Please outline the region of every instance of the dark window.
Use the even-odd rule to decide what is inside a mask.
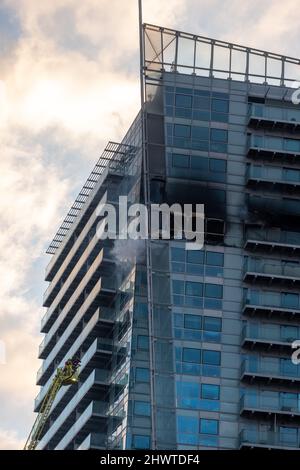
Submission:
[[[209,167],[210,171],[223,173],[227,173],[226,172],[227,163],[226,160],[223,160],[211,158],[209,160]]]
[[[200,363],[201,363],[201,350],[199,349],[187,348],[183,348],[183,362]]]
[[[228,113],[229,108],[229,104],[228,100],[224,100],[212,99],[212,110],[218,112],[224,113]]]
[[[185,262],[185,249],[179,248],[173,248],[175,247],[171,248],[171,253],[172,261],[183,262]]]
[[[198,97],[194,97],[194,108],[198,108],[202,110],[209,110],[210,108],[210,98],[208,97],[200,97],[196,96]]]
[[[203,284],[201,283],[189,281],[187,281],[185,287],[185,293],[186,295],[197,296],[202,296],[203,294]]]
[[[209,284],[205,284],[205,297],[214,298],[222,298],[223,294],[223,289],[222,285],[211,284],[207,283]]]
[[[179,280],[175,280],[172,282],[173,292],[175,294],[184,294],[184,282]]]
[[[187,250],[187,261],[188,263],[203,264],[204,260],[204,252],[200,250]]]
[[[192,127],[192,137],[193,139],[202,140],[208,140],[209,138],[209,129],[205,127],[193,126]]]
[[[178,137],[190,137],[191,133],[191,127],[186,125],[175,124],[174,127],[174,135]]]
[[[201,329],[202,317],[197,315],[184,314],[184,327],[187,328],[192,329],[196,329],[200,330]]]
[[[189,155],[177,154],[173,154],[172,157],[172,165],[173,167],[182,168],[189,168],[190,164],[189,163],[190,158]]]
[[[204,316],[204,325],[203,329],[209,331],[213,331],[220,332],[222,327],[222,322],[221,318]]]
[[[217,351],[203,350],[203,356],[202,360],[203,364],[214,365],[220,365],[221,354]]]

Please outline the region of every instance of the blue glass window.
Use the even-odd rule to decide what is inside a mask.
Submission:
[[[201,363],[201,351],[200,349],[188,348],[183,348],[183,362]]]
[[[185,287],[185,291],[186,295],[196,296],[200,296],[200,298],[203,294],[203,284],[198,282],[186,281]]]
[[[182,95],[176,94],[175,102],[176,106],[180,107],[191,108],[192,106],[192,96],[190,95]]]
[[[184,316],[184,326],[185,328],[194,329],[201,329],[202,317],[198,315],[194,315],[186,314]]]
[[[222,173],[226,173],[227,162],[225,160],[210,158],[209,161],[209,167],[210,171],[212,171]]]
[[[220,352],[217,351],[203,350],[202,359],[203,364],[214,365],[220,365],[221,357],[221,356]]]
[[[192,137],[193,139],[202,140],[208,140],[209,138],[209,130],[207,127],[193,126],[192,127]]]
[[[191,133],[191,127],[186,125],[175,124],[174,127],[174,135],[178,137],[190,137]]]
[[[206,264],[213,266],[223,266],[224,264],[224,254],[222,253],[213,252],[207,251],[206,256]]]
[[[173,289],[173,293],[176,294],[184,294],[184,281],[177,280],[173,280],[172,285]]]
[[[201,389],[201,395],[203,399],[218,400],[219,400],[220,396],[220,387],[217,385],[206,384],[202,384]]]
[[[150,438],[149,436],[137,435],[133,435],[133,448],[136,449],[149,449],[150,447]]]
[[[183,248],[171,248],[171,255],[172,261],[181,262],[185,262],[185,251],[187,251]]]
[[[195,96],[194,99],[194,108],[198,108],[202,110],[209,110],[210,108],[210,98],[205,96],[206,97]]]
[[[141,401],[135,401],[134,404],[134,413],[135,415],[146,416],[150,416],[150,404],[149,402]]]
[[[135,373],[135,378],[136,382],[149,382],[150,378],[150,374],[149,369],[145,368],[141,368],[137,367]]]
[[[204,252],[200,250],[187,250],[187,262],[190,263],[196,263],[203,264],[204,260]]]
[[[212,141],[217,142],[227,142],[228,137],[228,133],[227,130],[219,129],[211,129],[210,136]]]
[[[212,110],[215,111],[223,113],[228,113],[229,109],[229,104],[228,100],[222,100],[212,98]]]
[[[189,155],[179,154],[172,154],[172,166],[178,168],[189,168],[190,164],[190,159]]]
[[[206,285],[205,283],[205,297],[213,298],[217,298],[219,299],[223,297],[223,286],[221,285],[207,283]]]
[[[218,433],[218,422],[217,420],[207,419],[200,419],[200,433],[205,434],[217,435]]]
[[[193,433],[198,434],[198,427],[199,425],[198,420],[196,417],[182,416],[178,416],[177,418],[177,422],[178,432],[181,433]]]
[[[138,335],[137,338],[137,348],[139,349],[148,350],[149,348],[149,337],[145,335]]]
[[[205,316],[204,319],[204,330],[219,332],[221,331],[222,326],[222,322],[221,318]]]
[[[290,293],[283,293],[282,296],[282,305],[287,308],[299,308],[299,298],[298,294]]]

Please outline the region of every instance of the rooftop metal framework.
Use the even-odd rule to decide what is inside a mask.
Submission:
[[[293,82],[300,81],[300,59],[286,56],[205,37],[148,24],[144,24],[144,68],[149,78],[159,71],[175,72],[242,81],[249,81],[255,83],[263,83],[280,86],[292,86]]]
[[[136,148],[132,146],[110,141],[90,174],[66,216],[45,253],[54,254],[61,244],[71,227],[96,185],[101,175],[106,168],[110,171],[123,173],[133,159],[136,152]]]

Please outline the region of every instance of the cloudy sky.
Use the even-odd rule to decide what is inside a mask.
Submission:
[[[120,140],[139,108],[139,69],[137,0],[53,0],[49,1],[27,0],[0,0],[0,139],[1,145],[0,168],[0,410],[0,449],[21,448],[33,422],[33,400],[38,391],[34,380],[40,362],[37,358],[37,348],[42,339],[39,330],[42,313],[42,294],[46,287],[43,281],[45,267],[49,261],[49,255],[45,255],[45,250],[66,212],[108,140]],[[300,56],[299,32],[300,28],[299,0],[197,0],[144,0],[144,21],[268,50],[296,57]]]

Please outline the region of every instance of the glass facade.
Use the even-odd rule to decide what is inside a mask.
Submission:
[[[44,299],[47,310],[41,328],[46,336],[40,348],[40,356],[44,361],[37,377],[42,389],[34,404],[38,411],[58,365],[71,356],[81,356],[80,385],[59,391],[39,444],[39,449],[237,449],[246,447],[299,448],[300,411],[299,402],[300,367],[291,362],[292,343],[300,335],[300,235],[299,204],[300,108],[290,102],[292,89],[288,86],[293,77],[272,71],[272,59],[282,66],[288,59],[264,53],[265,67],[258,73],[253,73],[251,48],[224,47],[231,55],[226,70],[213,53],[209,64],[204,64],[200,46],[219,49],[219,45],[191,36],[146,25],[143,78],[144,107],[121,143],[112,148],[110,143],[104,154],[92,197],[86,200],[68,232],[52,251],[53,256],[46,270],[46,280],[50,283]],[[103,199],[117,204],[118,195],[127,195],[130,202],[205,205],[205,242],[202,250],[188,250],[184,239],[149,240],[138,247],[123,240],[97,240],[96,229],[100,219],[94,210]],[[184,56],[190,46],[192,61],[188,69]],[[174,34],[174,52],[168,38]],[[154,59],[152,47],[158,47]],[[245,58],[245,67],[238,68]],[[147,125],[141,126],[143,117]]]

